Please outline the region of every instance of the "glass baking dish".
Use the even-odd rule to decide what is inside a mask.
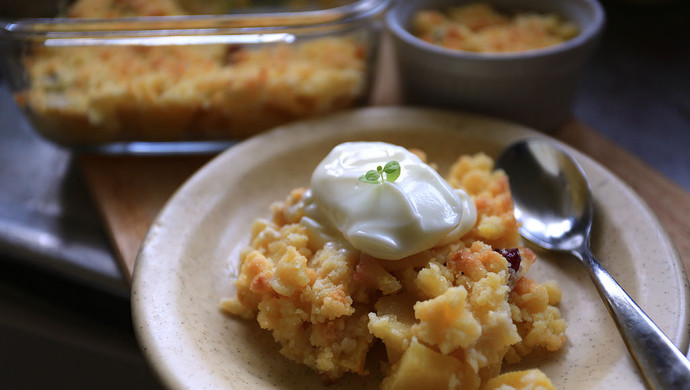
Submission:
[[[72,3],[41,0],[32,2],[3,1],[0,9],[0,42],[2,73],[16,101],[39,133],[55,143],[78,150],[106,153],[184,153],[214,151],[281,124],[365,104],[370,95],[380,31],[380,18],[390,0],[337,1],[213,0],[78,0]]]

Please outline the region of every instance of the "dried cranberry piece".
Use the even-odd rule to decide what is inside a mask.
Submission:
[[[518,271],[522,260],[518,248],[508,248],[510,249],[503,248],[493,249],[500,254],[510,263],[510,267],[516,272]]]

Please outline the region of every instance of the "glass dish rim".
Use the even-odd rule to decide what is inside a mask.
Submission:
[[[0,17],[0,38],[40,37],[52,34],[104,34],[131,33],[144,34],[148,32],[161,34],[167,31],[190,32],[213,29],[221,29],[228,31],[318,27],[337,26],[356,23],[376,15],[386,9],[393,0],[358,0],[336,7],[305,11],[284,12],[239,13],[216,15],[189,15],[101,18],[70,18],[66,17],[48,18],[10,18]]]

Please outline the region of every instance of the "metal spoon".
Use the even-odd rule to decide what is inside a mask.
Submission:
[[[516,217],[521,224],[520,233],[530,241],[546,249],[571,253],[585,266],[639,369],[650,389],[690,389],[690,362],[663,333],[613,278],[597,261],[591,252],[589,245],[593,213],[591,189],[582,169],[575,160],[553,142],[537,137],[519,141],[508,147],[497,160],[497,167],[504,170],[510,178],[510,185],[514,200]]]

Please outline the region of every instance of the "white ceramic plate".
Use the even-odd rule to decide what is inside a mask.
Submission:
[[[431,160],[438,163],[442,173],[459,154],[483,151],[495,157],[510,141],[527,136],[545,136],[517,125],[473,115],[405,108],[371,108],[285,126],[232,147],[206,165],[178,190],[156,219],[141,247],[134,274],[132,299],[135,327],[142,349],[164,384],[172,389],[236,389],[253,388],[312,389],[323,386],[315,373],[282,357],[268,332],[260,330],[255,321],[244,321],[224,315],[218,310],[219,299],[234,294],[232,275],[236,270],[238,250],[247,244],[250,223],[259,216],[269,216],[268,204],[284,198],[292,188],[308,185],[311,171],[335,144],[353,140],[381,140],[426,150]],[[594,253],[615,278],[683,351],[688,348],[689,292],[685,272],[671,241],[647,206],[623,182],[589,158],[565,146],[580,161],[590,179],[595,199]],[[568,324],[566,347],[544,360],[526,363],[539,365],[560,389],[644,389],[643,383],[586,272],[571,258],[538,252],[540,259],[529,273],[535,280],[557,279],[563,291],[562,312]],[[351,374],[327,389],[378,388],[378,375],[362,378]]]

